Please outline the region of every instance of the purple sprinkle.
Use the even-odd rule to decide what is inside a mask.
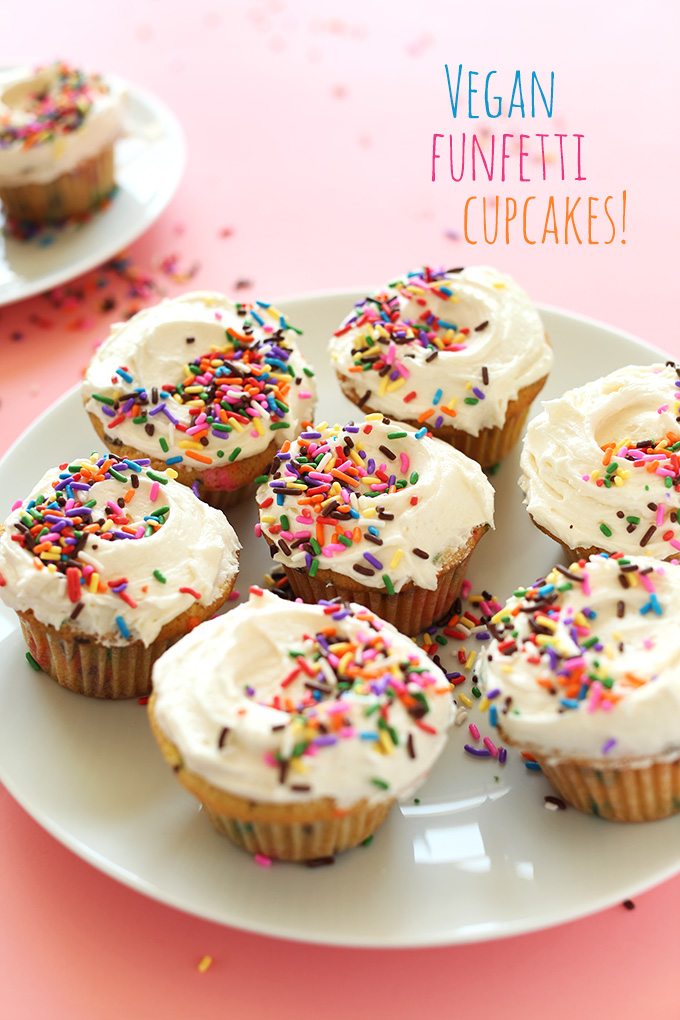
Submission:
[[[118,412],[114,410],[106,405],[101,406],[102,413],[103,413],[112,418],[116,416]]]
[[[330,746],[336,743],[338,738],[331,734],[325,734],[317,737],[312,741],[313,745],[318,746]]]
[[[442,426],[443,422],[443,416],[439,415],[435,422],[435,428],[438,428]]]
[[[496,688],[486,694],[486,696],[488,700],[492,700],[500,695],[500,689]]]
[[[602,753],[606,754],[616,745],[617,741],[615,738],[612,738],[605,742],[605,743],[602,747]]]
[[[489,639],[491,635],[488,632],[484,631],[485,632],[480,632],[475,635],[475,639],[480,641]]]
[[[255,695],[256,692],[254,687],[248,685],[245,689],[247,695],[251,697]]]
[[[169,411],[165,405],[163,407],[163,412],[170,421],[175,425],[179,425],[179,420]]]
[[[367,562],[369,563],[377,569],[382,569],[383,567],[382,563],[370,553],[364,553],[363,555]]]
[[[491,757],[491,752],[487,749],[479,749],[467,744],[464,745],[464,750],[468,753],[474,756],[481,757]]]
[[[156,407],[149,411],[149,416],[155,415],[165,410],[166,406],[165,402],[162,402],[156,406]]]
[[[500,747],[498,753],[498,761],[501,765],[505,762],[507,755],[507,751],[505,747]]]
[[[473,392],[478,399],[483,400],[485,399],[485,395],[479,388],[475,387],[473,387]]]

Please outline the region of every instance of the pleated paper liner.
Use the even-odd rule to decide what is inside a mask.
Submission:
[[[438,575],[436,589],[428,590],[411,584],[397,593],[389,593],[385,587],[372,588],[350,577],[331,570],[318,570],[313,578],[306,570],[284,566],[285,572],[295,596],[310,604],[337,598],[363,605],[404,634],[415,635],[428,628],[446,614],[460,593],[470,558],[477,543],[488,527],[480,524],[463,548],[444,556],[444,566]]]
[[[521,390],[516,399],[509,402],[503,426],[482,429],[477,437],[448,424],[435,427],[432,423],[433,415],[425,421],[421,421],[403,416],[398,420],[418,430],[425,425],[432,435],[446,442],[480,464],[483,468],[492,466],[502,460],[519,441],[526,422],[531,404],[543,387],[547,379],[547,375]],[[366,414],[375,413],[383,413],[380,408],[368,401],[360,404],[361,396],[346,378],[338,374],[338,380],[345,395]],[[394,421],[394,415],[387,415]]]
[[[680,812],[680,757],[668,762],[611,764],[598,761],[562,761],[546,760],[534,754],[549,782],[567,803],[582,812],[620,822],[639,822],[659,820]]]
[[[320,798],[304,802],[281,804],[250,801],[217,788],[185,768],[178,750],[162,731],[154,715],[155,699],[152,694],[148,707],[151,728],[165,759],[173,769],[180,783],[200,801],[207,816],[217,831],[243,850],[280,860],[305,861],[328,857],[358,845],[374,833],[387,817],[394,800],[389,797],[373,803],[363,800],[342,811],[331,798]]]
[[[146,697],[151,691],[151,673],[154,662],[177,641],[199,623],[209,618],[224,604],[234,585],[235,576],[227,584],[216,600],[208,606],[194,605],[164,626],[155,640],[146,646],[140,641],[131,641],[124,645],[111,646],[67,623],[57,629],[36,619],[32,611],[18,612],[24,638],[30,653],[40,668],[61,686],[77,693],[96,698],[117,699]]]
[[[113,145],[111,144],[96,156],[82,163],[73,170],[47,183],[29,183],[20,185],[0,187],[0,200],[4,205],[7,216],[14,220],[27,223],[51,223],[83,215],[101,206],[110,196],[114,188],[114,174]]]

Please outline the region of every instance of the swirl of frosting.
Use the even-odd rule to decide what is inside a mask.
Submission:
[[[504,738],[529,750],[534,748],[554,758],[599,759],[608,762],[678,756],[680,749],[680,567],[644,556],[612,558],[599,554],[565,567],[558,567],[531,588],[519,590],[492,619],[493,639],[479,663],[480,674]]]
[[[74,169],[95,156],[122,135],[123,92],[117,85],[97,75],[88,75],[63,63],[56,63],[31,74],[18,76],[0,92],[0,182],[8,187],[34,183],[45,184]]]
[[[271,467],[269,479],[257,491],[261,531],[276,548],[275,560],[292,567],[306,569],[312,577],[320,569],[329,569],[354,578],[369,587],[385,587],[390,595],[411,582],[429,591],[437,587],[437,577],[449,554],[465,545],[478,527],[493,526],[494,491],[478,464],[445,443],[426,434],[425,426],[418,430],[371,413],[362,423],[343,426],[322,424],[302,434],[278,454]]]
[[[113,646],[140,640],[148,647],[166,624],[195,604],[209,607],[237,574],[239,540],[224,515],[198,500],[188,488],[148,467],[148,461],[93,456],[89,459],[77,459],[47,472],[25,501],[17,501],[0,534],[0,596],[14,611],[32,611],[38,620],[55,628],[67,622]]]
[[[547,376],[554,359],[540,317],[525,292],[508,276],[486,266],[456,270],[424,268],[391,283],[357,304],[330,341],[329,351],[342,384],[359,394],[360,401],[395,418],[422,421],[433,427],[452,426],[476,437],[484,428],[503,427],[509,402],[516,399],[521,389]]]
[[[280,446],[287,434],[296,434],[312,414],[316,391],[312,371],[289,333],[299,333],[273,305],[236,303],[219,293],[194,291],[141,311],[125,323],[114,326],[110,336],[97,351],[85,375],[82,391],[87,411],[101,421],[107,436],[171,466],[181,465],[208,474],[222,464],[262,453],[273,443]]]
[[[185,767],[214,786],[250,800],[278,803],[307,801],[329,796],[343,809],[365,799],[372,803],[408,794],[423,782],[446,742],[446,732],[456,715],[448,679],[417,645],[361,606],[336,603],[313,605],[287,602],[258,588],[251,588],[250,600],[190,633],[157,661],[153,670],[154,716],[161,730],[179,750]]]
[[[523,473],[519,483],[525,494],[525,503],[534,521],[570,549],[600,549],[608,552],[645,553],[662,559],[676,557],[680,548],[680,528],[678,524],[678,494],[680,490],[680,377],[676,365],[627,366],[543,404],[544,409],[528,426],[520,463]]]

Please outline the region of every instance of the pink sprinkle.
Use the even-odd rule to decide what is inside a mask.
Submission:
[[[661,405],[658,409],[658,414],[662,414],[663,413],[669,409],[669,405],[667,404],[663,404],[665,405]]]
[[[592,594],[587,573],[584,571],[584,577],[582,583],[582,590],[584,595],[589,596]]]
[[[23,506],[23,501],[21,500],[17,500],[13,505],[11,509],[14,511],[19,508]]]
[[[665,512],[665,507],[660,502],[657,507],[656,516],[656,524],[659,528],[663,523]]]
[[[484,744],[491,753],[493,757],[498,757],[498,750],[493,742],[490,737],[486,736],[483,740]]]
[[[670,545],[676,549],[680,550],[680,542],[676,539],[671,539],[669,543]]]
[[[254,855],[254,859],[255,863],[261,867],[270,867],[272,864],[272,859],[262,854],[258,853]]]
[[[278,764],[274,756],[271,752],[266,752],[263,757],[266,764],[273,768],[278,768]]]
[[[254,529],[254,533],[256,537],[260,538],[262,534],[262,527],[260,523],[259,522],[255,524]]]
[[[154,481],[151,487],[150,492],[150,501],[155,502],[158,496],[159,488],[159,483],[156,481]]]
[[[582,480],[585,482],[587,482],[590,480],[590,476],[586,474],[582,476]]]
[[[400,456],[401,470],[404,475],[408,473],[410,461],[408,456],[405,452],[401,452]]]
[[[461,594],[463,598],[467,598],[471,590],[472,585],[467,579],[463,581],[461,589]]]
[[[478,740],[480,736],[479,728],[473,723],[469,723],[469,730],[473,739]]]
[[[599,705],[602,699],[603,684],[597,680],[592,683],[590,690],[590,696],[587,703],[587,712],[592,713]]]
[[[240,592],[237,590],[233,590],[229,595],[227,601],[235,600],[240,596]]]
[[[640,582],[647,591],[651,593],[655,591],[654,586],[649,576],[645,574],[638,572],[638,577]]]
[[[299,391],[299,395],[300,399],[311,399],[312,395],[309,391]]]

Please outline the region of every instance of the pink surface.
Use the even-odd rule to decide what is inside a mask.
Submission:
[[[450,3],[393,4],[389,21],[374,6],[352,0],[339,4],[269,2],[183,5],[123,0],[98,24],[83,0],[71,2],[66,31],[63,8],[41,1],[13,14],[14,62],[44,63],[58,56],[91,68],[114,71],[163,97],[183,122],[189,145],[188,168],[178,194],[158,223],[130,250],[131,265],[154,281],[139,297],[108,271],[100,291],[96,272],[76,282],[74,299],[38,297],[0,310],[0,448],[3,452],[41,410],[75,383],[109,322],[167,292],[200,286],[271,299],[318,290],[380,282],[424,262],[454,265],[488,262],[512,273],[538,301],[598,318],[680,356],[679,334],[669,307],[675,292],[675,241],[680,223],[671,185],[680,154],[670,112],[677,92],[676,54],[677,16],[666,2],[554,4],[542,19],[528,0],[454,9]],[[204,922],[148,900],[95,871],[44,833],[4,791],[0,791],[1,865],[0,1016],[18,1018],[195,1016],[227,1007],[231,1015],[292,1017],[311,1010],[325,1018],[489,1013],[570,1018],[585,1007],[587,1016],[670,1017],[680,1012],[676,973],[680,907],[680,877],[636,898],[636,910],[619,907],[546,932],[476,946],[407,951],[336,950],[266,939]],[[567,181],[560,181],[557,142],[549,138],[546,182],[535,158],[524,164],[532,183],[519,182],[517,161],[508,160],[506,182],[450,181],[445,146],[432,183],[432,133],[481,133],[485,126],[496,133],[530,134],[534,153],[536,132],[582,134],[582,182],[574,182],[573,148],[565,148]],[[452,119],[443,64],[479,71],[478,84],[494,68],[506,112],[514,73],[520,68],[525,86],[534,69],[543,85],[555,71],[554,118]],[[473,195],[516,199],[520,210],[506,245],[503,226],[496,244],[469,245],[463,237],[464,200]],[[600,199],[590,245],[585,220],[574,219],[583,243],[539,239],[550,194],[564,219],[564,198]],[[613,243],[601,207],[608,194],[619,217]],[[534,247],[521,238],[521,203],[533,194],[528,227]],[[621,191],[628,195],[625,233],[621,221]],[[98,305],[111,294],[118,304],[106,313]],[[206,974],[196,968],[206,954],[214,959]]]

